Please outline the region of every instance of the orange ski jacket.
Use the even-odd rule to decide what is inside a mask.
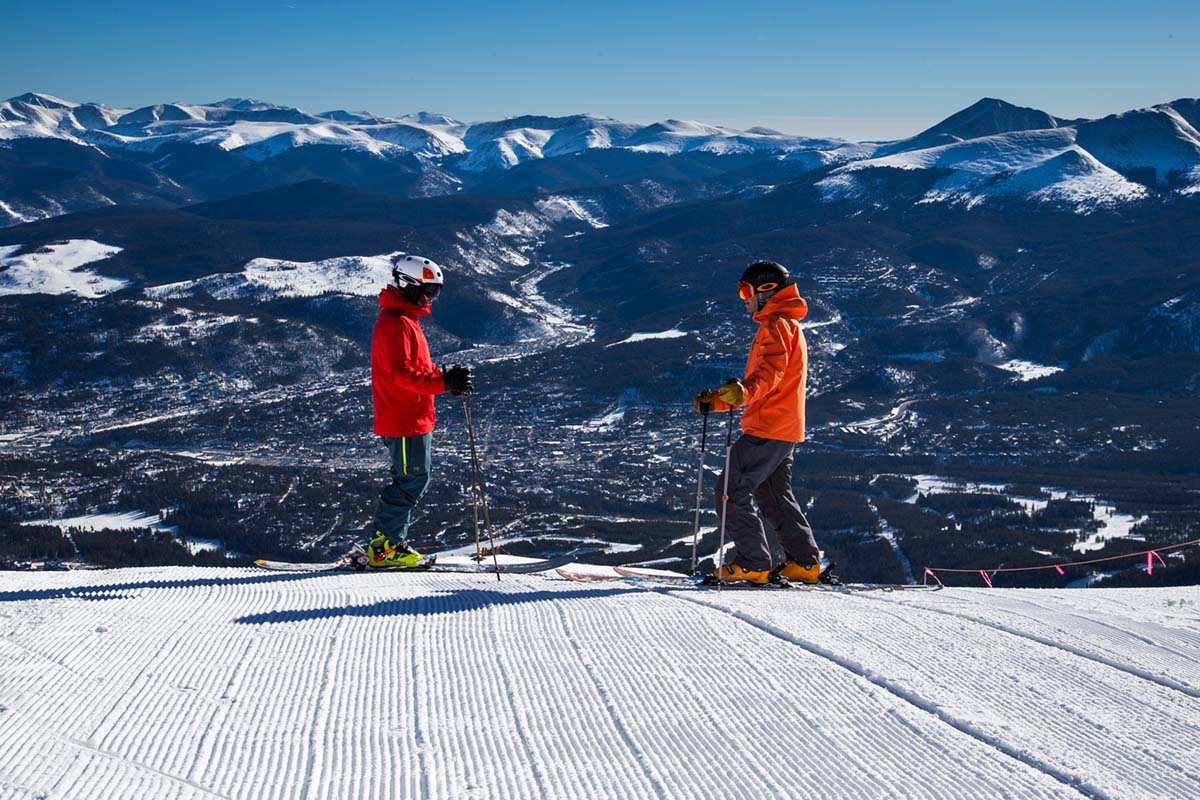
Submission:
[[[746,390],[741,426],[744,433],[781,441],[802,442],[805,437],[805,397],[807,377],[807,343],[800,323],[807,315],[807,304],[794,284],[779,291],[753,317],[759,327],[750,349],[745,375],[741,380]],[[727,411],[730,406],[714,395],[714,411]]]

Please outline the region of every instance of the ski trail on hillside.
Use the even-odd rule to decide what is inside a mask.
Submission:
[[[492,293],[493,298],[516,307],[528,316],[530,330],[527,335],[511,344],[486,344],[474,346],[440,356],[449,363],[458,360],[470,366],[529,357],[554,350],[566,349],[593,340],[595,336],[595,327],[584,317],[565,306],[556,304],[541,292],[540,284],[547,278],[560,271],[571,267],[571,263],[551,261],[539,264],[533,270],[509,281],[515,297]]]

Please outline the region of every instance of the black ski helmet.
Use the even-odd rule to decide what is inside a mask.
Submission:
[[[786,268],[776,262],[763,260],[752,263],[745,270],[738,286],[747,285],[753,289],[753,296],[759,298],[758,307],[760,308],[777,291],[793,284],[794,280]]]

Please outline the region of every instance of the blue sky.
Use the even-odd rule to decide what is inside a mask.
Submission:
[[[764,124],[790,132],[863,138],[897,138],[914,132],[987,95],[1066,117],[1095,116],[1200,94],[1200,1],[1078,2],[924,2],[803,3],[742,0],[675,2],[475,2],[268,2],[33,2],[8,0],[0,59],[0,98],[35,89],[69,99],[132,107],[166,101],[206,102],[230,96],[251,97],[316,111],[344,108],[390,115],[419,110],[440,111],[468,121],[526,114],[598,113],[633,121],[686,118],[741,127]]]

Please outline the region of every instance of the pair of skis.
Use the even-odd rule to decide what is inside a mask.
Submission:
[[[594,572],[563,566],[554,570],[558,575],[568,580],[582,582],[620,582],[639,585],[705,589],[718,587],[711,575],[692,575],[664,570],[617,566],[611,568],[611,572]],[[875,591],[886,592],[909,590],[935,591],[938,587],[929,587],[918,585],[878,583],[818,583],[814,584],[790,582],[785,579],[777,579],[765,584],[754,584],[747,582],[726,582],[719,585],[724,590],[772,591],[777,590],[819,591],[849,594]]]

